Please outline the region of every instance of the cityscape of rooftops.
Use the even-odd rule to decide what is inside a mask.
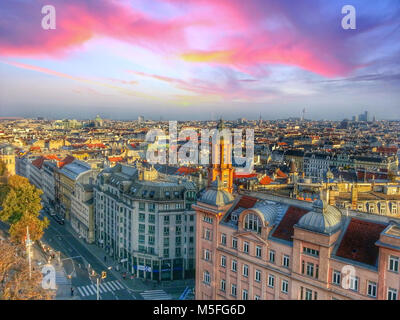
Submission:
[[[365,1],[213,0],[1,0],[0,11],[0,300],[112,300],[117,304],[126,299],[133,305],[149,300],[154,301],[142,310],[150,316],[190,317],[209,314],[255,316],[258,309],[244,300],[261,300],[270,305],[279,300],[337,300],[400,300],[400,2],[396,0]],[[231,301],[215,305],[214,300]]]

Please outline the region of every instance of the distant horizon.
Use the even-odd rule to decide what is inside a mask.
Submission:
[[[343,8],[350,4],[345,0],[328,1],[324,0],[297,1],[287,0],[206,0],[198,1],[176,0],[67,0],[2,0],[0,8],[1,19],[0,32],[0,116],[18,116],[34,118],[43,115],[52,118],[88,118],[95,114],[102,114],[106,117],[124,119],[142,115],[146,118],[195,119],[203,120],[222,117],[229,119],[244,117],[258,119],[260,114],[264,118],[275,119],[301,116],[302,109],[306,108],[306,117],[313,119],[328,119],[339,121],[368,110],[379,119],[400,119],[400,0],[365,1],[353,0],[350,7],[354,8],[354,27],[345,28]],[[41,12],[44,6],[51,6],[55,11],[54,28],[45,23],[50,18]]]
[[[0,117],[0,121],[7,120],[28,120],[49,121],[68,120],[85,121],[89,121],[94,120],[97,114],[92,117],[81,118],[79,117],[69,117],[49,118],[45,116],[29,117],[18,116]],[[148,118],[144,117],[144,121],[162,122],[171,121],[177,121],[181,122],[188,121],[198,121],[207,122],[218,121],[222,118],[222,120],[227,121],[237,121],[241,119],[245,119],[247,121],[259,121],[260,118],[248,118],[245,116],[235,118],[231,118],[220,117],[213,119],[193,119],[188,118],[184,119],[165,119]],[[327,118],[317,119],[311,119],[306,117],[303,121],[309,121],[316,122],[325,121],[340,122],[344,121],[355,122],[366,122],[364,121],[354,121],[350,118],[338,119],[331,119]],[[264,118],[260,117],[262,121],[269,121],[292,120],[301,120],[300,117],[268,118]],[[138,118],[123,119],[119,118],[104,117],[100,114],[100,118],[104,120],[117,121],[122,121],[127,122],[138,121]],[[376,119],[376,122],[383,121],[400,121],[400,119]],[[369,122],[373,122],[372,118],[367,121]],[[44,119],[37,119],[42,118]]]

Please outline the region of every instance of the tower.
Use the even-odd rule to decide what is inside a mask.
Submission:
[[[212,146],[212,155],[216,155],[219,154],[219,162],[211,164],[208,169],[208,186],[210,187],[213,181],[215,181],[218,176],[223,186],[223,190],[233,193],[233,176],[234,170],[232,164],[231,158],[232,152],[232,146],[231,141],[226,142],[223,136],[223,131],[225,127],[223,120],[221,119],[217,127],[219,140]],[[211,159],[218,159],[216,156]]]

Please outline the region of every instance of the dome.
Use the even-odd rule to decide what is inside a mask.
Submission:
[[[224,206],[234,201],[234,198],[232,194],[224,190],[223,189],[221,181],[218,179],[212,183],[210,188],[203,194],[199,200],[201,202],[216,206]]]
[[[269,225],[273,225],[278,217],[279,217],[283,210],[283,208],[279,203],[267,201],[261,201],[256,204],[251,210],[261,214]]]
[[[340,210],[333,206],[328,205],[326,201],[316,200],[313,204],[313,210],[309,212],[300,219],[297,225],[302,228],[313,231],[328,234],[335,232],[340,227],[341,223],[341,214]]]
[[[1,149],[1,153],[4,155],[13,155],[14,153],[14,149],[11,145],[7,145],[5,146]]]

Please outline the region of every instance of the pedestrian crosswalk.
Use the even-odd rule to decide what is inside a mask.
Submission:
[[[141,293],[140,294],[144,299],[145,300],[170,300],[172,299],[170,295],[169,295],[163,290],[148,290]]]
[[[100,294],[108,292],[122,290],[126,288],[117,280],[114,281],[104,282],[99,285],[99,292]],[[77,287],[79,294],[83,297],[95,295],[97,294],[97,286],[96,284],[92,284],[90,285],[89,285]]]
[[[56,272],[56,284],[59,285],[70,284],[70,282],[67,278],[64,273],[62,273]]]

